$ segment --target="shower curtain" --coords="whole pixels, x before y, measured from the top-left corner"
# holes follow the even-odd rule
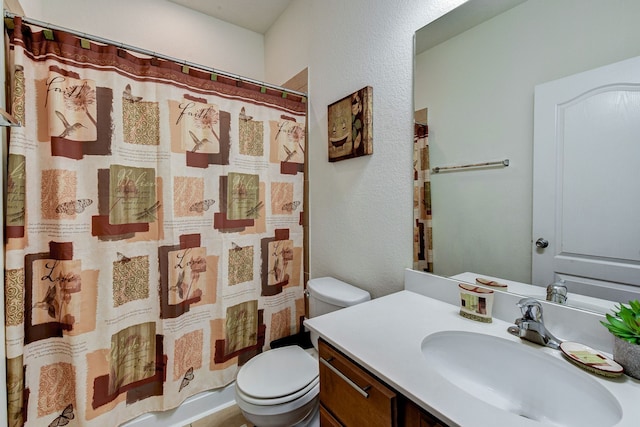
[[[302,97],[164,60],[135,54],[118,47],[89,41],[66,32],[30,27],[17,17],[9,26],[8,68],[11,80],[11,110],[23,127],[11,129],[8,158],[5,261],[7,381],[10,426],[54,426],[114,426],[147,412],[173,409],[191,395],[233,382],[238,366],[268,347],[271,341],[298,332],[304,312],[303,287],[303,200],[306,100]]]
[[[414,233],[414,254],[413,269],[428,272],[433,272],[433,248],[432,237],[430,172],[429,159],[428,128],[427,124],[415,123],[414,128]]]

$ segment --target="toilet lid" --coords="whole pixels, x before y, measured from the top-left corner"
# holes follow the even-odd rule
[[[292,394],[304,388],[319,376],[318,362],[299,346],[294,345],[285,347],[273,349],[260,354],[251,359],[239,370],[236,380],[236,385],[244,394],[260,399],[271,399]]]

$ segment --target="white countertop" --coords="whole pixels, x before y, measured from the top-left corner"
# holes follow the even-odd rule
[[[482,323],[467,319],[459,315],[459,307],[409,291],[404,290],[396,293],[305,321],[306,326],[409,399],[451,426],[476,427],[517,426],[544,426],[540,422],[523,418],[513,413],[501,410],[482,401],[461,390],[429,367],[421,350],[421,342],[427,335],[446,330],[474,332],[497,336],[509,340],[520,342],[519,338],[510,335],[506,330],[511,324],[494,318],[492,323]],[[585,372],[566,361],[567,369],[573,369],[593,378],[610,391],[620,403],[624,414],[616,427],[637,427],[640,423],[640,382],[625,375],[616,379],[609,379]],[[522,341],[522,345],[527,345],[558,358],[563,359],[559,351]]]

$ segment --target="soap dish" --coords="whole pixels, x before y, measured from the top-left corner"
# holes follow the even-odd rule
[[[560,344],[560,348],[565,358],[579,367],[593,373],[608,377],[617,377],[623,374],[624,369],[621,365],[599,352],[585,345],[574,342],[566,341]]]
[[[475,280],[477,285],[491,287],[505,290],[508,286],[507,284],[501,283],[490,279],[478,277]]]

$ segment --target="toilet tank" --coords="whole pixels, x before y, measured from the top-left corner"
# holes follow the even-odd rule
[[[332,277],[322,277],[309,280],[307,284],[307,289],[309,297],[309,318],[314,317],[367,301],[371,299],[369,292],[365,291],[361,289]]]

